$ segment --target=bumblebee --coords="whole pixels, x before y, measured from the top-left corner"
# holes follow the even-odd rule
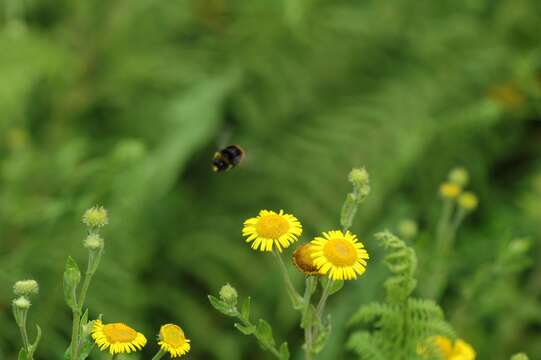
[[[215,153],[212,163],[212,167],[214,172],[220,172],[229,170],[233,168],[239,164],[242,160],[244,156],[245,152],[240,146],[236,145],[230,145]]]

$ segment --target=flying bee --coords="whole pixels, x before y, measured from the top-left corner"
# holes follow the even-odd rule
[[[236,145],[230,145],[215,153],[212,163],[212,167],[214,172],[220,172],[229,170],[233,168],[239,164],[242,160],[244,156],[245,152],[240,146]]]

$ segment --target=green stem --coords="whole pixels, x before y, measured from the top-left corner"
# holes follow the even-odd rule
[[[161,349],[157,352],[159,353],[156,353],[152,359],[153,360],[158,360],[162,358],[166,353],[163,349]]]
[[[71,360],[77,360],[78,356],[79,333],[80,325],[81,312],[78,308],[72,311],[73,318],[72,327],[71,349]]]
[[[254,335],[260,344],[262,346],[267,350],[269,350],[273,355],[279,359],[283,359],[279,351],[273,346],[268,345],[266,342],[260,340],[256,332]],[[241,312],[236,311],[235,316],[240,320],[242,324],[246,327],[252,328],[255,327],[249,319],[242,316]]]
[[[317,318],[321,319],[324,309],[327,300],[329,296],[331,286],[333,281],[331,279],[327,279],[327,280],[323,288],[322,296],[321,297],[316,309],[316,314]]]
[[[33,353],[32,353],[28,335],[26,327],[28,310],[26,309],[22,311],[22,324],[19,325],[19,327],[23,344],[23,346],[26,352],[27,358],[27,360],[33,360]]]
[[[276,250],[274,253],[279,262],[279,266],[281,270],[286,287],[294,308],[297,309],[301,309],[303,304],[302,303],[302,297],[298,293],[292,283],[290,278],[286,267],[281,256],[280,252]]]
[[[312,344],[313,338],[312,334],[313,326],[313,313],[308,320],[308,313],[311,306],[311,297],[313,293],[311,283],[313,281],[317,281],[311,276],[307,276],[305,283],[305,291],[303,299],[303,309],[302,318],[304,330],[305,344],[305,360],[311,360],[312,358],[311,350],[313,345]]]

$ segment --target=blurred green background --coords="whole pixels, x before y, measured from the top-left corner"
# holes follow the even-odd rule
[[[68,253],[84,265],[84,227],[80,221],[84,209],[100,203],[110,211],[110,225],[104,229],[106,253],[91,288],[88,302],[93,318],[102,312],[106,321],[124,321],[145,333],[150,340],[144,358],[156,350],[154,336],[163,322],[181,323],[192,343],[192,359],[268,359],[252,339],[237,333],[230,321],[211,309],[205,296],[229,281],[242,296],[252,294],[255,313],[270,320],[279,340],[287,339],[299,359],[302,337],[272,257],[251,251],[240,236],[242,222],[262,208],[283,209],[298,216],[305,228],[303,240],[338,226],[340,206],[350,187],[346,175],[353,166],[367,166],[373,189],[352,227],[373,254],[366,274],[330,300],[334,332],[321,359],[354,359],[344,344],[350,331],[346,321],[359,305],[383,296],[382,281],[387,275],[372,234],[385,228],[394,229],[402,218],[416,219],[420,228],[418,250],[422,266],[422,244],[430,243],[441,205],[436,191],[452,166],[461,165],[471,171],[471,189],[479,195],[481,205],[459,232],[449,287],[440,303],[459,335],[475,347],[480,359],[507,359],[513,352],[526,351],[532,359],[541,359],[541,267],[537,261],[541,247],[541,2],[537,0],[441,0],[437,1],[269,0],[265,1],[199,0],[158,1],[146,0],[0,0],[0,359],[14,359],[20,341],[11,313],[12,282],[29,276],[39,281],[42,290],[32,303],[30,321],[40,323],[45,333],[37,359],[59,359],[68,343],[71,315],[62,298],[62,271]],[[509,264],[510,272],[490,274],[490,283],[465,304],[468,285],[508,250],[511,240],[529,238],[529,264]],[[225,174],[211,173],[210,160],[218,146],[230,143],[240,143],[248,153],[240,168]],[[303,279],[291,271],[299,286]],[[102,359],[96,351],[90,358]]]

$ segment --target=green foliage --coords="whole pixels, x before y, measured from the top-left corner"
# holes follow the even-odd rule
[[[539,111],[539,0],[498,1],[456,0],[425,2],[405,1],[307,1],[260,2],[208,0],[179,2],[30,0],[1,0],[0,14],[0,213],[0,309],[9,307],[11,280],[35,275],[48,299],[32,310],[48,338],[39,348],[39,358],[60,359],[70,334],[54,324],[70,322],[58,281],[67,253],[82,260],[77,222],[83,210],[98,202],[107,204],[115,217],[106,233],[112,240],[92,286],[95,294],[89,305],[151,334],[164,320],[181,319],[194,340],[193,358],[232,360],[253,356],[253,342],[239,340],[201,298],[232,278],[245,293],[258,293],[261,316],[276,319],[275,331],[290,335],[296,327],[295,316],[283,311],[289,299],[274,296],[280,275],[264,270],[269,264],[246,254],[238,229],[245,216],[263,205],[300,212],[309,224],[304,231],[308,237],[335,224],[338,202],[347,190],[341,174],[362,163],[370,169],[374,185],[366,207],[351,229],[362,237],[403,217],[415,218],[420,226],[418,250],[420,266],[425,260],[422,243],[432,241],[427,231],[438,213],[434,205],[435,189],[448,169],[458,164],[471,170],[472,185],[482,201],[478,212],[463,226],[455,252],[456,261],[442,304],[449,315],[462,305],[462,286],[476,275],[477,267],[497,259],[500,242],[531,235],[532,253],[539,252],[541,198],[533,183],[540,170]],[[533,358],[541,358],[541,341],[532,300],[540,297],[541,265],[536,263],[527,271],[505,279],[494,295],[509,310],[485,312],[477,305],[465,315],[483,314],[481,322],[453,324],[459,333],[472,340],[481,359],[494,359],[522,348]],[[334,331],[321,358],[343,359],[344,326],[353,308],[378,298],[385,269],[373,267],[359,286],[343,292],[332,304]],[[241,144],[247,151],[246,161],[233,172],[215,177],[209,170],[210,157],[221,141]],[[0,311],[0,358],[17,358],[19,342],[10,313]],[[487,95],[492,87],[511,82],[510,92],[522,98],[522,105],[511,107]],[[6,18],[7,3],[25,5]],[[287,341],[300,344],[303,339],[293,336]]]
[[[234,299],[223,295],[223,291],[220,291],[220,299],[211,295],[207,296],[211,304],[216,310],[227,316],[237,318],[240,322],[234,323],[235,328],[245,335],[253,335],[257,340],[262,349],[271,352],[277,359],[284,360],[288,360],[290,356],[289,350],[287,342],[283,342],[278,349],[273,336],[273,331],[271,325],[263,319],[259,319],[257,324],[253,324],[250,319],[251,298],[247,297],[243,302],[240,313],[236,305],[237,303],[236,290]]]
[[[443,311],[434,301],[412,298],[411,295],[416,285],[415,272],[417,261],[414,250],[397,237],[389,232],[376,233],[376,238],[388,252],[384,259],[385,263],[392,275],[385,281],[386,301],[381,303],[377,302],[361,306],[351,319],[351,325],[364,325],[374,330],[355,330],[348,340],[348,348],[357,353],[360,359],[377,360],[412,359],[428,357],[419,355],[419,348],[425,345],[429,337],[438,335],[450,337],[454,337],[454,332],[450,325],[445,321]]]

